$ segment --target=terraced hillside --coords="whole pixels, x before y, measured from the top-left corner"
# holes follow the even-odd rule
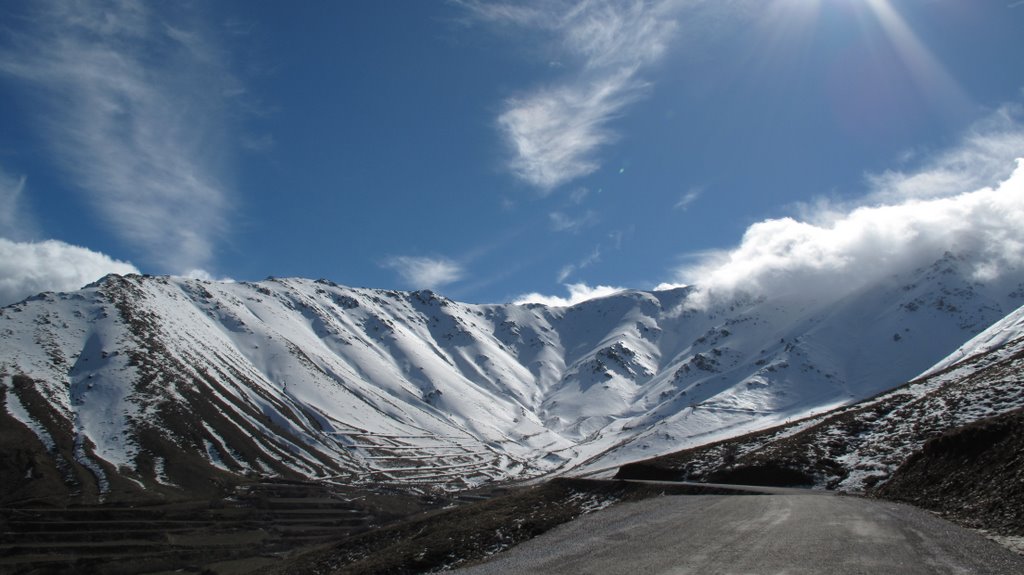
[[[188,501],[143,505],[89,505],[65,507],[32,506],[0,508],[0,573],[85,573],[108,574],[172,571],[190,573],[246,574],[261,566],[276,564],[303,549],[344,538],[454,501],[417,497],[388,492],[337,488],[310,482],[263,481],[240,486],[226,500]]]

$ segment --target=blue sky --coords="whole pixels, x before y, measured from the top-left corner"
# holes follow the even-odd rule
[[[1000,187],[1024,155],[1024,3],[1011,0],[699,0],[544,2],[435,1],[267,2],[7,2],[0,13],[0,304],[46,289],[71,289],[110,271],[256,280],[270,275],[328,278],[346,285],[406,289],[431,288],[463,302],[497,302],[521,299],[563,303],[621,287],[648,289],[718,277],[723,286],[780,276],[804,278],[796,269],[858,277],[877,266],[875,243],[884,240],[891,269],[924,261],[938,250],[975,246],[982,270],[1015,267],[1024,254],[1011,186]],[[963,210],[971,194],[989,185],[1002,192],[1003,220]],[[938,212],[963,224],[955,234]]]

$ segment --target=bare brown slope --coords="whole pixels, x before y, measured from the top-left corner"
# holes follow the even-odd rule
[[[912,455],[876,493],[880,497],[906,502],[938,512],[965,525],[984,528],[1011,535],[1024,535],[1024,409],[974,423],[948,432],[926,443],[923,449]]]

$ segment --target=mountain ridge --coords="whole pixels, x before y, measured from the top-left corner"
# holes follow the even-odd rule
[[[1013,308],[1021,290],[1013,277],[985,285],[969,278],[962,258],[948,254],[934,263],[834,300],[781,294],[735,297],[700,308],[689,300],[696,287],[657,292],[629,291],[567,307],[506,304],[461,304],[429,291],[405,292],[344,287],[324,279],[273,278],[260,282],[222,283],[171,277],[109,276],[76,292],[39,295],[2,309],[0,372],[6,425],[26,428],[37,438],[31,465],[5,470],[5,483],[23,485],[37,474],[48,474],[71,486],[70,493],[108,499],[123,491],[192,489],[243,475],[279,475],[342,482],[387,484],[409,489],[460,489],[485,483],[565,472],[584,473],[758,429],[868,397],[913,378]]]
[[[929,443],[990,428],[996,420],[1019,422],[1024,404],[1024,388],[1020,384],[1020,374],[1024,368],[1024,305],[965,344],[961,348],[910,382],[855,404],[789,424],[623,466],[616,475],[621,478],[663,478],[765,484],[799,484],[851,492],[869,492],[881,486],[884,493],[891,477],[899,477],[905,466],[917,464],[916,474],[923,475],[921,468],[942,475],[921,464],[922,452],[929,452]],[[1000,471],[1019,471],[1018,462],[1002,456]],[[972,458],[963,457],[953,466],[963,473]],[[982,453],[986,446],[974,443],[972,455]],[[902,484],[902,498],[913,490]],[[989,434],[998,439],[1003,431]]]

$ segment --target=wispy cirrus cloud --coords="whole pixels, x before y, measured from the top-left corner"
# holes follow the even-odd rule
[[[395,256],[384,261],[381,266],[396,271],[411,287],[419,289],[436,289],[455,282],[463,278],[465,273],[462,265],[450,259],[439,257]]]
[[[601,253],[600,246],[596,246],[590,254],[576,262],[568,264],[562,267],[558,273],[557,282],[562,283],[564,282],[575,273],[591,266],[601,261]]]
[[[507,100],[496,121],[513,154],[508,167],[521,179],[545,192],[598,170],[597,150],[616,139],[616,135],[607,125],[628,106],[641,97],[648,86],[641,73],[661,58],[676,28],[672,15],[675,2],[664,0],[654,2],[603,0],[579,2],[538,1],[524,4],[494,3],[467,0],[460,3],[479,20],[490,23],[524,28],[547,35],[557,60],[565,66],[565,75],[553,84],[534,88]]]
[[[240,91],[216,42],[183,13],[191,7],[120,0],[88,0],[79,2],[34,2],[20,16],[21,28],[8,32],[0,48],[0,74],[13,79],[38,106],[32,113],[58,165],[67,174],[73,186],[85,193],[106,224],[123,240],[130,243],[144,259],[174,273],[207,265],[213,257],[215,241],[226,232],[230,195],[223,153],[227,128],[226,102]]]
[[[521,179],[547,192],[563,184],[596,171],[600,166],[594,156],[598,148],[613,141],[616,135],[605,127],[610,119],[638,96],[642,85],[631,80],[632,72],[624,72],[614,76],[595,79],[582,85],[572,85],[549,88],[506,102],[506,109],[498,118],[498,125],[513,149],[514,157],[509,163],[511,170]]]
[[[597,213],[592,210],[588,210],[577,216],[572,216],[560,211],[556,211],[549,213],[549,219],[551,226],[554,231],[576,233],[583,229],[596,224],[599,220]]]
[[[678,201],[674,204],[673,209],[680,211],[686,211],[692,203],[696,201],[700,197],[703,192],[703,189],[699,187],[693,187],[680,197]]]
[[[0,233],[9,239],[20,240],[27,239],[34,235],[36,226],[34,219],[28,213],[24,203],[24,192],[26,184],[26,179],[25,175],[15,176],[10,174],[0,167]]]
[[[1013,170],[1013,160],[1024,155],[1024,106],[1016,102],[1004,105],[971,127],[959,145],[930,159],[923,168],[909,172],[892,170],[866,177],[872,190],[871,199],[882,202],[911,198],[924,199],[953,195],[993,184],[1007,178]]]

